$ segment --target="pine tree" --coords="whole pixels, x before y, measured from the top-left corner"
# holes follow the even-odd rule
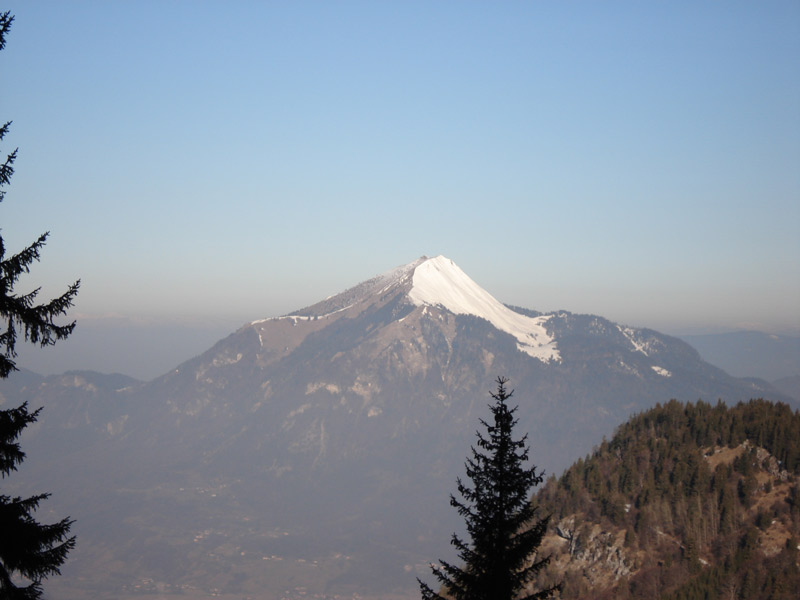
[[[15,255],[6,258],[6,249],[2,236],[0,236],[0,316],[5,323],[5,330],[0,335],[0,347],[2,351],[0,358],[0,378],[6,378],[16,367],[13,360],[16,356],[15,348],[20,328],[26,341],[43,346],[52,345],[58,340],[66,338],[74,329],[75,323],[60,325],[54,324],[54,318],[64,315],[73,302],[79,288],[79,281],[72,284],[64,294],[43,304],[35,304],[39,289],[20,295],[14,294],[14,287],[22,274],[29,272],[32,263],[39,260],[41,248],[45,245],[49,233],[45,232],[33,243]],[[13,165],[17,157],[17,148],[0,165],[0,188],[8,184],[14,171]],[[14,18],[9,12],[0,14],[0,51],[5,47],[5,37],[9,30]],[[0,142],[4,139],[9,130],[11,123],[6,121],[0,128]],[[0,189],[0,203],[4,199],[5,191]]]
[[[49,575],[59,574],[59,568],[66,558],[67,554],[75,545],[75,536],[68,537],[73,520],[66,518],[54,524],[41,525],[30,515],[49,494],[41,494],[27,498],[0,496],[0,583],[0,600],[34,600],[42,597],[41,580]],[[24,428],[36,420],[41,409],[29,413],[26,403],[18,408],[0,411],[0,474],[4,478],[22,462],[24,455],[16,441]],[[27,581],[20,582],[21,577]]]
[[[8,496],[0,494],[0,600],[34,600],[42,596],[41,581],[49,575],[58,574],[68,552],[74,547],[75,538],[68,535],[73,521],[67,518],[51,525],[41,525],[31,515],[49,494],[41,494],[26,498]],[[0,236],[0,317],[6,329],[0,333],[0,378],[6,378],[15,369],[16,345],[20,333],[26,341],[43,346],[52,345],[58,340],[66,338],[73,331],[75,324],[61,325],[54,323],[54,319],[66,313],[78,291],[79,282],[73,283],[62,296],[43,304],[35,304],[39,289],[19,295],[13,290],[21,275],[28,272],[32,263],[39,260],[40,252],[48,236],[46,232],[32,244],[18,253],[7,257],[2,236]],[[40,409],[29,413],[27,403],[15,409],[0,410],[0,478],[4,479],[17,469],[25,456],[17,441],[23,429],[37,419]],[[17,153],[14,149],[0,166],[0,189],[10,182]],[[0,13],[0,50],[4,49],[6,36],[14,19],[9,12]],[[0,142],[9,131],[10,121],[0,126]],[[0,190],[0,202],[6,191]]]
[[[457,548],[462,567],[441,561],[441,568],[431,567],[434,575],[443,587],[442,596],[419,579],[422,598],[426,600],[443,600],[448,597],[457,600],[511,600],[517,598],[528,600],[549,598],[561,585],[520,596],[528,582],[549,562],[549,558],[539,558],[537,552],[548,525],[549,517],[537,518],[537,508],[530,503],[530,490],[543,481],[543,474],[536,474],[536,466],[524,467],[528,459],[527,435],[516,441],[511,435],[517,421],[514,417],[517,407],[509,408],[507,404],[513,393],[506,390],[507,378],[497,377],[497,392],[490,394],[495,402],[490,408],[494,418],[493,426],[481,419],[488,435],[477,433],[478,441],[466,463],[466,473],[472,482],[472,488],[457,478],[457,489],[463,501],[451,495],[451,503],[465,519],[471,544],[454,534],[450,543]]]

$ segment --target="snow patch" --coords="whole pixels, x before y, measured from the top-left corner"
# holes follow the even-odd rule
[[[416,306],[441,306],[455,314],[469,314],[485,319],[498,329],[516,337],[518,349],[543,362],[560,362],[561,358],[554,338],[549,335],[544,325],[553,315],[542,316],[533,318],[517,313],[506,307],[468,277],[453,261],[442,256],[438,256],[420,263],[414,270],[409,298]]]
[[[624,327],[617,325],[617,329],[629,340],[635,351],[640,352],[646,356],[649,356],[648,351],[648,344],[636,338],[637,330],[629,327]]]
[[[298,321],[314,321],[320,319],[325,319],[340,312],[342,312],[352,307],[353,303],[328,313],[320,315],[297,315],[291,314],[282,316],[259,319],[250,322],[250,325],[256,325],[272,321],[287,320],[291,320],[293,327],[297,325]]]
[[[672,373],[666,369],[662,367],[658,366],[652,366],[651,368],[658,374],[664,377],[671,377]]]

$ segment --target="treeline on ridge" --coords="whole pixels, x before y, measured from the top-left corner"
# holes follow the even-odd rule
[[[547,577],[557,578],[568,572],[562,598],[665,598],[680,600],[727,598],[795,599],[800,586],[797,552],[800,535],[800,414],[784,404],[755,399],[729,408],[723,404],[669,402],[635,416],[617,430],[611,441],[604,440],[592,455],[578,461],[559,478],[551,477],[533,499],[543,512],[551,514],[553,530],[560,536]],[[604,548],[607,557],[612,549],[626,566],[609,586],[598,585],[591,572],[588,556],[598,556],[602,549],[588,549],[589,539],[598,544],[597,530],[609,532],[602,540],[624,539],[619,548]]]

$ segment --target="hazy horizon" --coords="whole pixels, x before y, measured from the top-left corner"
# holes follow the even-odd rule
[[[117,373],[148,381],[163,374],[209,349],[216,343],[257,318],[275,317],[298,310],[315,302],[309,302],[271,315],[259,315],[255,318],[211,317],[204,319],[143,317],[135,318],[117,315],[102,315],[86,319],[77,314],[78,326],[69,341],[44,349],[28,345],[20,346],[18,365],[41,375],[56,375],[67,371],[86,370],[109,374]],[[619,324],[651,329],[676,337],[709,334],[721,334],[740,331],[761,331],[744,325],[732,328],[677,325],[630,322],[622,319]],[[762,332],[800,338],[795,330],[774,330]],[[605,314],[589,313],[608,318]]]
[[[189,359],[249,320],[286,314],[420,256],[445,254],[500,301],[537,310],[599,314],[616,322],[676,334],[747,329],[794,335],[800,334],[800,9],[797,2],[653,5],[628,2],[551,4],[341,3],[262,4],[160,3],[41,2],[10,2],[15,21],[0,59],[3,88],[0,122],[14,121],[0,152],[20,151],[2,207],[2,232],[9,252],[18,251],[45,230],[52,233],[39,265],[19,283],[21,293],[41,284],[44,296],[57,295],[78,277],[83,284],[71,317],[80,323],[74,338],[53,349],[21,348],[20,367],[86,362],[81,368],[141,376]]]

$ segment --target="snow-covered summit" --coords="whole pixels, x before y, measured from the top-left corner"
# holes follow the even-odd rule
[[[457,315],[468,314],[485,319],[498,329],[510,334],[517,339],[519,350],[544,362],[555,361],[559,363],[561,359],[555,340],[548,333],[544,325],[551,316],[528,317],[510,309],[497,300],[466,275],[452,260],[440,255],[432,258],[424,256],[410,263],[392,269],[313,305],[276,319],[289,319],[295,322],[325,318],[342,313],[353,307],[372,302],[388,293],[401,292],[416,306],[438,306]],[[262,320],[251,323],[258,324],[268,320]]]
[[[440,255],[436,257],[419,261],[413,268],[412,285],[407,295],[415,305],[441,306],[454,314],[469,314],[485,319],[498,329],[514,336],[517,340],[519,350],[545,362],[560,361],[560,356],[555,340],[548,333],[544,325],[551,316],[529,317],[518,313],[510,309],[497,300],[466,275],[452,260]]]

